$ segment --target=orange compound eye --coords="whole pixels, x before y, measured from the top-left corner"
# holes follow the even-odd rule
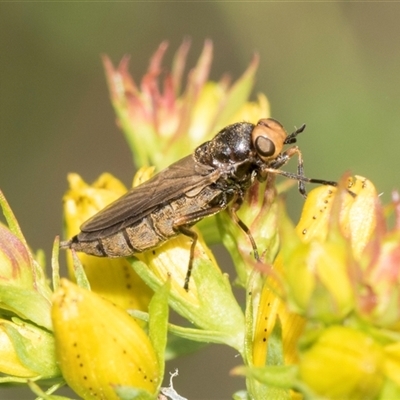
[[[276,158],[282,150],[287,134],[282,125],[277,121],[273,119],[269,118],[259,120],[252,133],[252,141],[255,149],[260,158],[264,161],[267,161]]]

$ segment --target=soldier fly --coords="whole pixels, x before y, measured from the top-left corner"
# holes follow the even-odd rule
[[[197,234],[190,228],[198,221],[228,208],[233,219],[247,235],[253,248],[255,259],[259,261],[257,247],[249,229],[239,218],[236,213],[242,202],[246,192],[256,179],[261,182],[266,180],[268,174],[280,175],[297,180],[300,193],[306,197],[305,182],[336,186],[336,182],[308,178],[304,176],[302,155],[298,147],[294,146],[283,151],[284,145],[295,143],[297,135],[305,130],[305,124],[288,136],[281,124],[272,118],[260,119],[256,125],[245,122],[235,123],[224,128],[211,140],[204,143],[195,149],[194,153],[183,158],[157,174],[147,181],[131,190],[96,214],[81,226],[81,232],[68,241],[62,242],[59,247],[72,249],[92,255],[111,258],[128,256],[155,248],[176,235],[183,234],[192,239],[187,274],[185,278],[184,288],[188,291],[197,238]],[[280,170],[295,154],[298,158],[297,174]]]

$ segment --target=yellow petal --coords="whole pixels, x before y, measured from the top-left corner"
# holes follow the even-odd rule
[[[102,258],[91,256],[84,254],[79,254],[80,261],[84,267],[85,272],[90,284],[91,290],[99,294],[113,303],[126,310],[130,309],[147,311],[148,305],[153,293],[150,289],[135,272],[128,261],[124,258],[116,259]]]
[[[113,259],[95,257],[81,253],[79,256],[93,291],[97,292],[114,303],[125,309],[136,309],[145,311],[153,293],[135,273],[125,258]],[[64,211],[66,226],[66,236],[69,238],[78,233],[80,225],[110,203],[118,198],[126,192],[124,185],[110,174],[104,173],[90,186],[77,174],[69,174],[68,179],[71,188],[64,197]],[[135,177],[136,184],[147,179],[152,172],[152,168],[148,168]],[[70,276],[74,276],[73,263],[70,252],[67,253]]]
[[[327,186],[319,186],[308,193],[306,202],[305,202],[299,222],[296,228],[298,234],[306,243],[313,239],[325,240],[328,232],[328,226],[332,201],[336,192],[336,188]]]
[[[376,205],[378,201],[377,193],[373,184],[365,178],[356,175],[353,179],[349,178],[349,188],[355,195],[355,197],[346,196],[350,204],[348,207],[344,206],[341,216],[341,225],[345,235],[350,238],[354,254],[356,258],[360,257],[366,245],[371,238],[376,226],[377,221],[376,212]]]
[[[384,351],[386,356],[385,359],[385,372],[387,377],[388,377],[400,387],[400,341],[392,344],[385,346]]]
[[[71,174],[67,175],[70,188],[63,197],[64,207],[64,216],[66,224],[66,237],[71,237],[79,232],[79,228],[85,221],[107,205],[121,196],[126,192],[126,188],[117,179],[106,173],[101,175],[92,185],[88,185],[78,174]]]
[[[232,119],[231,124],[239,121],[243,121],[250,122],[255,124],[261,119],[270,117],[270,106],[269,102],[267,98],[263,93],[259,93],[257,97],[257,101],[251,102],[246,102],[242,107],[235,115]]]
[[[201,303],[195,282],[192,278],[189,283],[189,291],[184,290],[184,284],[188,269],[192,239],[180,234],[179,236],[171,239],[159,247],[151,251],[135,255],[139,259],[148,265],[148,266],[163,283],[171,278],[171,293],[177,293],[179,297],[185,298],[192,305],[197,306]],[[201,234],[196,228],[192,228],[198,235],[194,255],[195,259],[204,258],[212,261],[212,265],[219,270],[218,266],[212,253],[205,243]]]
[[[354,254],[356,258],[360,257],[367,243],[370,240],[376,226],[376,206],[378,199],[374,185],[368,180],[360,176],[347,179],[347,187],[352,193],[344,193],[341,199],[342,203],[340,206],[340,225],[343,235],[350,240]],[[320,186],[309,193],[303,209],[301,217],[296,229],[299,235],[307,242],[314,239],[325,240],[328,233],[333,201],[338,192],[336,188],[328,186]]]
[[[283,350],[284,354],[285,364],[292,364],[296,362],[298,358],[297,347],[298,340],[303,331],[306,322],[304,318],[290,310],[287,303],[279,295],[279,290],[276,284],[269,276],[264,284],[257,313],[257,318],[255,332],[253,340],[253,364],[256,366],[264,366],[267,358],[267,352],[268,340],[278,319],[281,324]],[[282,260],[279,256],[274,265],[276,272],[281,269]]]

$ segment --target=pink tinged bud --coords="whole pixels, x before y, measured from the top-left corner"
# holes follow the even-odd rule
[[[28,288],[33,288],[35,280],[31,257],[25,245],[6,227],[0,224],[0,285],[13,285]]]
[[[109,59],[104,55],[103,60],[112,101],[118,119],[118,123],[125,135],[133,153],[135,163],[139,166],[154,165],[160,170],[188,153],[188,149],[192,149],[208,139],[224,126],[250,116],[255,121],[270,114],[266,96],[260,96],[257,102],[243,111],[254,82],[254,78],[258,63],[258,56],[254,56],[248,68],[232,86],[226,74],[217,82],[208,81],[213,55],[213,46],[210,40],[206,41],[197,63],[187,74],[186,85],[183,85],[183,74],[190,45],[190,40],[184,40],[176,53],[170,73],[162,64],[168,46],[168,42],[162,42],[150,60],[147,72],[139,83],[135,83],[128,71],[129,57],[123,58],[118,67],[114,67]]]

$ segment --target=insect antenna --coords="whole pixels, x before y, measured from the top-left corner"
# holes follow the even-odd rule
[[[302,126],[301,126],[292,133],[285,138],[284,144],[292,144],[296,142],[297,140],[296,136],[301,133],[305,130],[306,126],[304,123]]]

